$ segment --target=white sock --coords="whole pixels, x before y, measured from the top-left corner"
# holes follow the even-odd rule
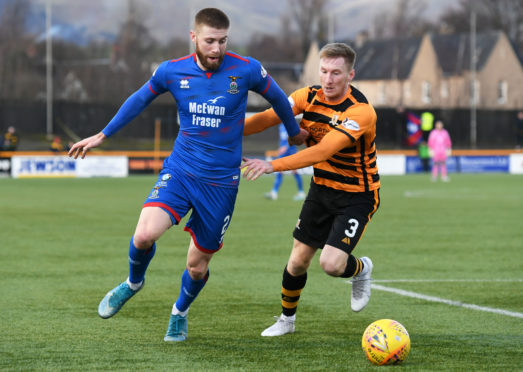
[[[173,305],[172,311],[172,315],[179,315],[185,317],[187,314],[189,310],[189,308],[188,308],[184,311],[183,312],[177,309],[176,304],[175,302]]]
[[[296,314],[295,314],[291,316],[287,316],[283,314],[281,314],[281,319],[285,321],[287,321],[294,322],[296,319]]]
[[[138,283],[131,283],[128,277],[126,281],[126,282],[133,291],[140,289],[143,283],[143,281],[142,281]]]

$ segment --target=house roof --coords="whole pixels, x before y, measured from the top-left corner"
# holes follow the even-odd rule
[[[413,37],[409,38],[398,38],[369,40],[356,50],[357,54],[356,67],[356,80],[374,80],[405,79],[409,76],[421,44],[422,37]],[[445,76],[459,75],[470,68],[470,34],[461,34],[441,35],[433,34],[429,36],[438,59],[439,64]],[[476,38],[476,49],[477,55],[476,70],[482,70],[500,36],[500,31],[478,32]]]
[[[440,66],[444,75],[448,76],[455,75],[459,75],[466,71],[470,70],[470,56],[471,36],[468,34],[442,35],[431,35],[431,40],[435,50],[438,60]],[[477,33],[476,38],[476,53],[477,57],[476,66],[476,70],[482,70],[500,36],[500,32],[496,31]]]
[[[409,75],[418,52],[421,42],[421,37],[413,37],[411,38],[398,38],[369,40],[356,50],[357,54],[356,65],[356,80],[372,80],[405,79]]]

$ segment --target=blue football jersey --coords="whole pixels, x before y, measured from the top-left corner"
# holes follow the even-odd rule
[[[259,93],[271,103],[291,136],[298,134],[300,129],[294,119],[294,115],[285,94],[256,59],[226,52],[219,69],[211,71],[204,71],[198,66],[195,54],[163,62],[156,70],[150,80],[128,98],[110,122],[102,131],[108,138],[128,123],[152,102],[159,94],[170,92],[176,101],[179,115],[180,127],[171,155],[164,161],[164,168],[179,169],[204,181],[219,185],[236,187],[239,183],[243,131],[247,99],[249,90]]]
[[[270,77],[258,61],[227,52],[218,70],[214,71],[202,71],[197,64],[195,54],[162,63],[155,72],[149,83],[149,88],[156,94],[169,91],[176,100],[179,114],[180,128],[172,153],[164,162],[164,168],[180,168],[200,178],[220,184],[237,184],[239,179],[239,166],[241,161],[243,128],[248,94],[249,89],[262,94],[270,84]]]

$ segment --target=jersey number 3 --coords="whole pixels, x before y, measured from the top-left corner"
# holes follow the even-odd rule
[[[352,218],[348,220],[349,228],[345,230],[345,235],[350,238],[353,238],[356,234],[359,224],[358,220]]]

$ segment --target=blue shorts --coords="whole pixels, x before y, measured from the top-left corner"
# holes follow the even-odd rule
[[[233,213],[238,187],[233,188],[223,187],[203,182],[181,170],[163,169],[159,175],[158,180],[144,203],[144,207],[159,207],[168,213],[173,224],[177,225],[184,216],[192,209],[191,215],[184,229],[190,233],[198,249],[206,253],[214,253],[222,247],[224,235],[229,225]]]

